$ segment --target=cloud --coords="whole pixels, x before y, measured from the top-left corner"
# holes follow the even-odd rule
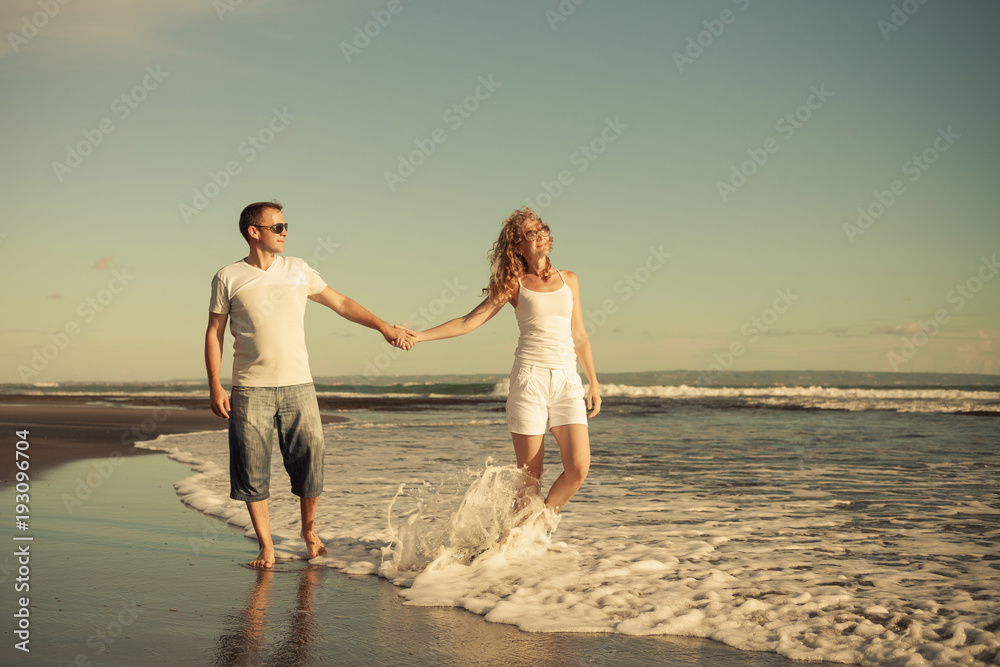
[[[167,36],[171,27],[194,22],[207,25],[219,25],[229,16],[248,15],[268,11],[276,3],[271,0],[244,0],[240,3],[225,3],[235,10],[220,17],[211,0],[174,0],[157,3],[141,3],[128,0],[53,0],[49,14],[43,10],[38,0],[6,0],[0,7],[0,35],[5,36],[0,45],[0,58],[16,57],[31,52],[33,65],[46,64],[60,68],[78,67],[93,54],[116,58],[160,57],[189,51]],[[24,39],[10,38],[11,33]]]
[[[919,322],[910,322],[912,323],[903,324],[890,327],[888,326],[878,327],[870,331],[870,334],[877,335],[883,334],[888,335],[911,335],[917,333],[927,333],[927,328]]]
[[[105,270],[109,267],[112,260],[114,256],[107,256],[96,261],[92,268],[98,270]]]

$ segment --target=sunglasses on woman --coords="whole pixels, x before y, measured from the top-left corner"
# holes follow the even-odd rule
[[[536,235],[540,234],[547,237],[550,236],[550,228],[544,225],[536,230],[528,230],[524,232],[524,237],[529,241],[535,241]]]

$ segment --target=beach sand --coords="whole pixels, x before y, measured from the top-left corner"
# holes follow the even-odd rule
[[[395,586],[372,576],[353,577],[302,561],[279,561],[276,572],[262,573],[242,566],[256,553],[255,543],[230,526],[182,506],[172,484],[188,474],[188,468],[159,454],[137,456],[121,443],[121,434],[151,416],[143,407],[96,407],[54,399],[7,402],[0,410],[5,429],[30,428],[31,477],[30,530],[21,532],[8,523],[8,535],[34,537],[31,542],[13,542],[0,555],[0,574],[5,622],[0,631],[2,664],[62,665],[187,664],[195,665],[318,664],[355,665],[594,665],[765,666],[798,664],[773,654],[741,652],[716,642],[695,638],[524,633],[511,626],[488,623],[463,609],[406,607]],[[161,433],[203,429],[224,423],[206,411],[177,412],[157,424]],[[20,597],[30,597],[30,654],[17,650],[14,613]],[[29,592],[14,592],[18,565],[14,549],[25,544],[30,546]],[[7,480],[0,495],[1,506],[13,509],[15,491]]]
[[[97,397],[31,396],[0,395],[0,432],[11,433],[25,429],[29,431],[31,445],[31,468],[37,473],[51,466],[77,459],[108,456],[116,453],[121,456],[148,455],[150,451],[132,448],[131,443],[140,440],[152,440],[162,434],[225,429],[226,421],[211,413],[204,400],[199,407],[181,405],[162,399],[120,401],[117,405]],[[0,460],[0,482],[9,483],[15,470],[13,455]]]

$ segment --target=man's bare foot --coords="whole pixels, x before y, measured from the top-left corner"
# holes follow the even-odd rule
[[[275,556],[273,547],[262,547],[258,557],[251,561],[250,560],[249,566],[253,568],[266,569],[273,569],[275,560]]]
[[[310,530],[302,533],[302,536],[305,542],[310,559],[326,555],[327,551],[325,547],[314,530]]]

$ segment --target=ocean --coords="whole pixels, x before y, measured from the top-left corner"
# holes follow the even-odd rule
[[[538,499],[523,508],[513,503],[520,481],[503,415],[504,376],[428,376],[408,378],[317,378],[321,404],[365,397],[393,398],[385,409],[335,409],[349,421],[326,425],[326,484],[316,526],[330,553],[318,561],[349,574],[371,574],[395,582],[408,605],[457,607],[527,631],[708,637],[742,650],[774,652],[793,659],[872,665],[1000,665],[1000,421],[1000,376],[810,372],[728,374],[712,384],[698,384],[696,372],[674,372],[603,375],[604,410],[591,422],[592,464],[589,478],[552,527],[547,525]],[[229,500],[227,436],[223,431],[164,436],[138,445],[163,451],[192,470],[175,485],[181,501],[209,516],[252,531],[244,504]],[[279,558],[302,558],[305,549],[298,535],[298,508],[275,450],[270,507]],[[96,402],[115,402],[129,395],[204,397],[204,385],[184,383],[138,385],[68,385],[20,387],[17,392],[93,395]],[[561,470],[556,443],[547,438],[545,489]]]

